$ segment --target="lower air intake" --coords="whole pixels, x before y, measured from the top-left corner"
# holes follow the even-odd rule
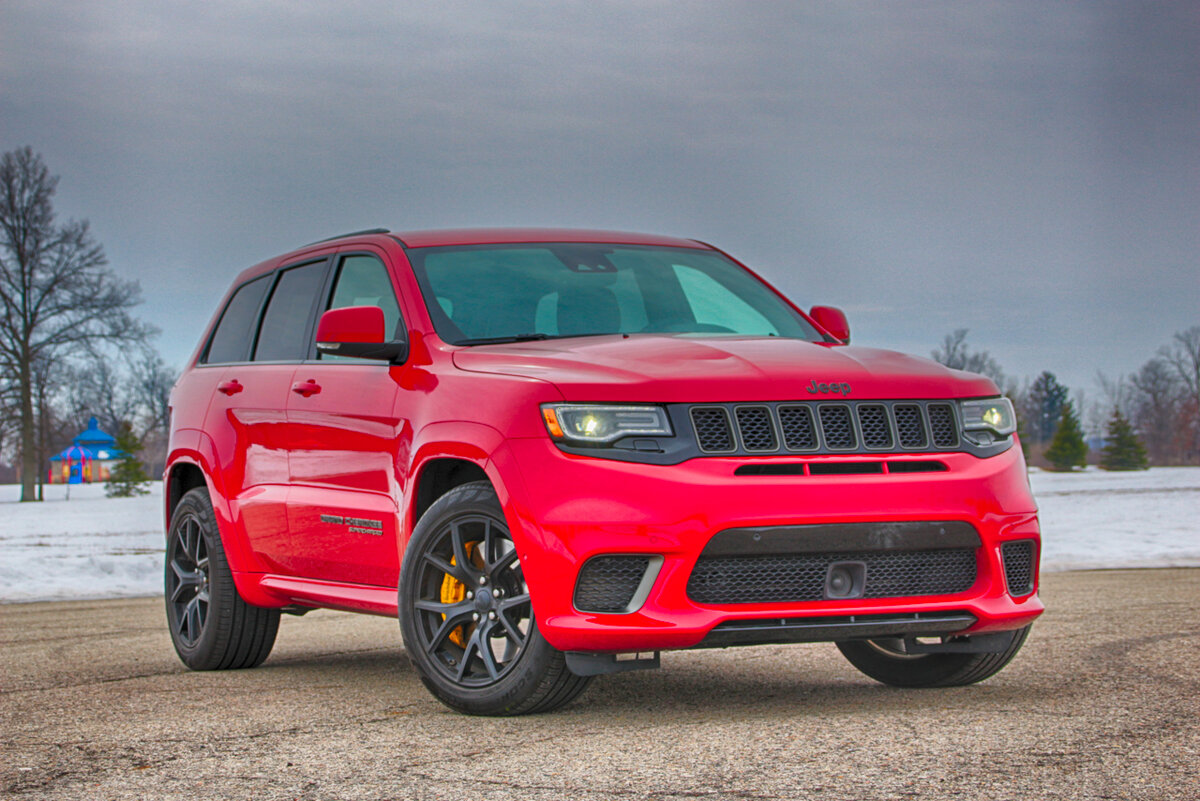
[[[1004,543],[1002,547],[1002,553],[1008,593],[1015,597],[1023,597],[1033,592],[1034,586],[1034,543],[1031,539]]]
[[[574,596],[574,605],[577,610],[584,612],[611,613],[623,613],[628,611],[641,584],[651,561],[650,556],[597,556],[587,561],[579,573]]]
[[[865,582],[861,598],[880,598],[951,594],[965,592],[975,583],[977,570],[975,550],[964,548],[916,551],[844,552],[701,557],[688,581],[687,594],[694,602],[707,604],[780,603],[822,600],[826,598],[826,577],[830,565],[839,562],[861,562],[866,565]]]

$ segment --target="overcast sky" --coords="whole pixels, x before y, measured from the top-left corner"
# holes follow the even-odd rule
[[[927,354],[948,331],[960,327],[1018,377],[1050,369],[1069,385],[1093,390],[1095,372],[1132,372],[1175,332],[1200,323],[1200,5],[1194,2],[962,3],[437,2],[237,3],[0,1],[0,151],[30,144],[61,179],[56,206],[63,217],[88,218],[116,273],[140,281],[146,302],[140,314],[163,330],[159,345],[168,362],[182,366],[232,277],[246,266],[317,238],[376,225],[395,230],[483,225],[545,225],[613,228],[703,238],[747,262],[805,307],[826,303],[847,309],[857,343]]]

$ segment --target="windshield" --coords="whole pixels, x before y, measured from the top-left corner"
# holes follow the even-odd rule
[[[823,336],[759,280],[722,254],[704,250],[605,244],[534,244],[409,249],[408,254],[439,337],[453,345],[607,334],[690,333],[785,337],[821,341]]]

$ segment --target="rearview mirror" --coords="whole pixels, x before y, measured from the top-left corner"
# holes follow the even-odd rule
[[[385,319],[382,309],[374,306],[351,306],[326,311],[320,318],[317,331],[317,349],[324,354],[387,361],[400,364],[406,357],[409,349],[406,341],[385,341]]]
[[[848,344],[850,339],[850,328],[844,312],[839,308],[827,306],[813,306],[809,315],[826,331],[844,344]]]

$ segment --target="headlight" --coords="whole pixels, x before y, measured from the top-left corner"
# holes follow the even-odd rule
[[[636,435],[653,436],[672,436],[672,430],[664,408],[653,406],[626,406],[559,404],[544,404],[541,408],[544,421],[551,436],[556,440],[584,444],[608,444],[626,436]]]
[[[1010,400],[1004,397],[982,400],[965,401],[960,404],[963,429],[968,432],[973,431],[989,431],[1000,437],[1005,437],[1015,432],[1017,428],[1016,418],[1013,406]]]

